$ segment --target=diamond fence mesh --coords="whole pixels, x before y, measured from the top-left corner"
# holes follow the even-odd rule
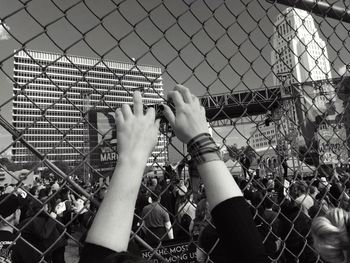
[[[347,65],[350,57],[348,1],[194,1],[137,1],[28,0],[24,1],[2,0],[0,12],[1,136],[0,182],[2,194],[11,193],[20,197],[21,221],[14,226],[19,234],[15,240],[39,262],[60,262],[65,252],[67,262],[76,262],[79,249],[105,193],[118,156],[114,116],[114,111],[124,103],[131,103],[133,91],[141,90],[145,107],[156,107],[158,115],[162,120],[159,142],[148,161],[135,210],[131,243],[142,252],[142,256],[152,262],[217,262],[216,258],[220,252],[220,243],[211,222],[203,186],[196,170],[187,157],[186,146],[178,142],[159,109],[159,104],[166,101],[166,92],[180,82],[201,98],[213,137],[220,147],[223,159],[243,191],[272,262],[323,262],[312,246],[310,227],[312,218],[336,206],[349,211],[350,91]],[[170,217],[175,240],[168,240],[169,233],[151,226],[149,203],[157,200]],[[16,224],[11,218],[2,218],[1,227]],[[7,205],[8,196],[0,202]]]

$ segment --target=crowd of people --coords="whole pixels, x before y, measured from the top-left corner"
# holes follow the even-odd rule
[[[80,241],[84,245],[81,250],[80,262],[145,262],[140,256],[141,242],[134,238],[135,234],[152,247],[158,247],[168,240],[195,244],[197,262],[278,262],[282,263],[317,262],[321,257],[329,262],[347,262],[347,252],[350,247],[348,234],[350,201],[349,194],[350,185],[349,172],[344,170],[329,178],[312,176],[308,177],[297,176],[289,178],[277,174],[261,177],[252,176],[232,177],[221,158],[218,147],[208,133],[204,109],[186,87],[179,85],[167,96],[172,100],[175,110],[163,104],[165,116],[179,140],[187,144],[191,163],[200,176],[202,182],[195,187],[190,178],[183,177],[181,169],[165,171],[163,177],[143,177],[147,159],[157,141],[159,122],[152,107],[144,113],[140,92],[135,92],[133,110],[126,104],[116,112],[118,148],[120,157],[108,187],[98,184],[85,186],[85,190],[101,203],[99,207],[71,190],[64,180],[36,180],[32,186],[8,185],[0,195],[0,258],[12,262],[39,262],[44,258],[45,262],[59,263],[63,262],[68,239],[75,230],[81,234]]]
[[[0,241],[3,245],[0,249],[0,257],[7,258],[12,258],[13,262],[38,262],[43,258],[48,262],[65,262],[65,248],[67,245],[67,241],[74,230],[83,231],[88,228],[89,222],[93,217],[94,212],[97,209],[90,205],[89,200],[73,192],[65,185],[63,180],[50,180],[50,178],[44,180],[37,178],[32,185],[8,185],[4,187],[0,197],[0,215],[4,220],[0,225]],[[102,196],[106,188],[101,188],[98,197]]]
[[[349,201],[350,177],[349,171],[344,170],[330,180],[325,177],[315,178],[314,176],[302,177],[301,176],[286,178],[277,174],[268,175],[263,178],[259,177],[246,178],[242,175],[234,178],[243,193],[244,198],[250,205],[250,210],[264,245],[265,250],[270,259],[280,263],[295,262],[316,262],[318,258],[318,252],[315,248],[311,232],[312,219],[324,216],[335,208],[340,208],[344,211],[350,211]],[[132,226],[135,233],[143,221],[153,234],[149,236],[142,234],[146,241],[155,246],[162,241],[169,239],[167,228],[163,228],[166,222],[171,222],[173,231],[173,237],[180,242],[187,242],[191,240],[198,241],[197,262],[205,262],[209,254],[212,262],[226,262],[221,259],[224,254],[212,221],[204,185],[195,190],[191,188],[190,180],[177,180],[173,183],[168,179],[158,179],[154,178],[143,182],[136,204],[136,223]],[[157,208],[152,211],[149,218],[142,208],[149,206],[150,200],[146,200],[153,195],[156,201]],[[155,224],[153,218],[161,215],[166,212],[166,220],[159,224]],[[159,233],[156,229],[162,228],[163,232]]]

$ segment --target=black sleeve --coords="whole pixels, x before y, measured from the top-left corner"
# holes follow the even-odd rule
[[[141,263],[148,262],[141,260],[143,259],[136,256],[135,256],[128,252],[116,252],[107,248],[100,246],[88,243],[85,243],[79,262],[80,263],[137,263]]]
[[[270,262],[266,254],[258,231],[254,222],[247,203],[243,197],[235,197],[224,201],[217,205],[212,211],[213,220],[220,238],[222,241],[226,251],[227,256],[236,262],[247,263],[261,263]]]

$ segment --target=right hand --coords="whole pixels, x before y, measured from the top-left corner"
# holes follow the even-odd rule
[[[130,160],[142,160],[142,162],[146,162],[152,151],[158,142],[159,124],[159,120],[155,120],[155,112],[154,108],[149,107],[144,115],[141,93],[139,91],[135,91],[133,97],[134,110],[132,111],[128,104],[123,104],[122,108],[118,108],[116,112],[117,135],[118,143],[118,152],[121,158],[126,158]]]
[[[164,115],[167,119],[174,130],[176,135],[182,142],[187,144],[191,139],[201,133],[208,133],[208,125],[206,119],[205,113],[205,109],[200,105],[199,99],[190,92],[189,89],[181,85],[177,85],[173,91],[168,92],[168,99],[172,99],[175,106],[176,111],[176,115],[172,112],[169,106],[164,105]]]

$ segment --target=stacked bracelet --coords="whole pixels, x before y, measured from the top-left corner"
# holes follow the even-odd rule
[[[217,160],[221,160],[221,155],[218,147],[209,133],[201,133],[190,140],[187,145],[189,154],[191,155],[191,159],[193,162],[195,166],[196,166],[203,163]]]

